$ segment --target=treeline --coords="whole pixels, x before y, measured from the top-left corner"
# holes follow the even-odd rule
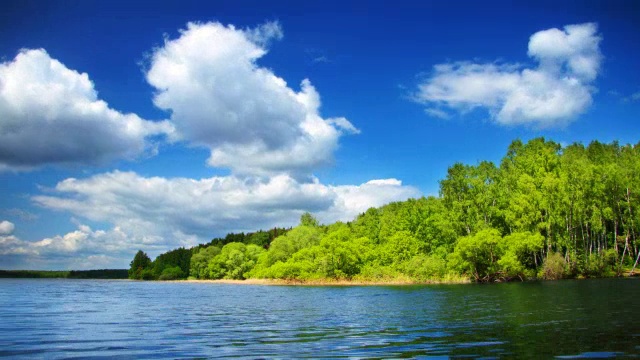
[[[83,270],[61,271],[49,271],[27,270],[0,270],[0,278],[58,278],[81,279],[128,279],[128,269],[101,269],[99,270]]]
[[[73,270],[69,271],[67,278],[76,279],[128,279],[128,269],[101,269],[99,270]]]
[[[261,230],[250,233],[229,233],[223,238],[213,238],[208,244],[201,244],[190,249],[180,248],[161,254],[153,261],[142,251],[138,251],[130,265],[128,275],[130,279],[149,280],[172,280],[185,279],[189,276],[197,278],[203,278],[210,259],[210,254],[218,254],[228,244],[241,244],[262,249],[268,249],[271,242],[277,237],[286,233],[289,229],[276,227],[268,231]]]
[[[180,268],[180,275],[201,279],[244,279],[248,277],[306,280],[343,279],[366,281],[400,280],[421,282],[469,279],[480,282],[519,279],[611,276],[634,270],[640,257],[637,237],[640,230],[640,146],[593,142],[587,146],[577,143],[563,148],[557,143],[538,138],[525,143],[514,140],[499,165],[485,161],[476,165],[454,164],[440,183],[440,196],[406,200],[367,210],[352,222],[321,225],[309,214],[303,215],[299,226],[269,240],[268,246],[248,242],[245,236],[239,241],[218,242],[192,249],[187,273],[187,266],[171,264]],[[162,276],[141,250],[131,264],[134,277],[147,270],[151,279]],[[146,257],[143,262],[135,262],[138,257]]]

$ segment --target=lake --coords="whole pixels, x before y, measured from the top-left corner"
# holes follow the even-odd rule
[[[581,358],[640,357],[640,281],[636,279],[614,279],[473,285],[334,287],[237,285],[224,284],[48,279],[0,279],[0,357],[25,358],[207,358],[226,357],[259,358],[348,357],[353,358],[410,357],[433,358],[478,357],[487,358]]]

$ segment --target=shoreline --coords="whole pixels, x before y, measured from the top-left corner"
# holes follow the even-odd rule
[[[312,280],[278,279],[265,279],[252,278],[244,280],[224,279],[206,279],[167,280],[167,282],[197,283],[210,284],[250,285],[275,286],[372,286],[414,286],[437,285],[481,284],[468,279],[447,280],[437,281],[427,281],[423,282],[397,279],[398,280],[377,281],[355,280],[317,279]],[[546,280],[542,279],[528,280],[522,282],[541,281],[585,280],[590,279],[623,278],[640,278],[640,273],[628,274],[629,273],[618,276],[606,276],[590,278],[567,278],[555,280]]]
[[[441,281],[421,282],[397,280],[383,281],[344,280],[318,279],[320,280],[296,280],[274,279],[253,279],[238,280],[228,279],[204,280],[200,279],[180,280],[177,282],[196,283],[245,285],[282,286],[405,286],[428,285],[441,285],[464,284],[469,284],[474,283],[470,280],[450,281]]]

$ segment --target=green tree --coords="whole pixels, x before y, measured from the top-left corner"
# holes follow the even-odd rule
[[[555,142],[547,141],[543,138],[531,139],[526,145],[519,141],[514,141],[510,146],[506,157],[501,162],[501,180],[499,186],[504,190],[503,203],[506,224],[510,232],[523,231],[539,231],[545,238],[547,252],[555,245],[556,233],[563,227],[562,217],[558,208],[559,202],[558,195],[561,190],[560,173],[560,154],[561,146]]]
[[[130,264],[129,275],[129,279],[135,279],[139,280],[143,279],[143,277],[145,270],[150,270],[151,266],[151,260],[147,254],[141,250],[139,250],[134,257],[134,258]]]
[[[476,234],[459,238],[456,244],[454,252],[451,258],[453,266],[463,273],[465,273],[477,281],[489,281],[494,279],[499,270],[497,262],[502,255],[502,249],[499,245],[501,238],[499,231],[496,229],[489,228],[481,230]]]
[[[318,227],[319,223],[317,219],[311,214],[308,212],[306,212],[301,215],[300,221],[300,225],[303,226],[314,227]]]
[[[341,224],[323,237],[319,245],[322,256],[316,257],[316,261],[323,276],[330,278],[335,278],[340,279],[345,278],[349,279],[358,274],[363,264],[370,259],[371,242],[366,238],[353,238],[354,235],[348,226]]]
[[[358,216],[352,224],[352,228],[354,232],[354,237],[365,237],[369,239],[375,243],[378,243],[379,234],[380,232],[380,210],[376,208],[369,208],[366,212]]]
[[[401,231],[394,234],[381,246],[379,248],[377,253],[379,262],[382,265],[391,266],[395,268],[400,268],[402,264],[420,253],[420,249],[422,245],[409,231]]]
[[[470,166],[457,163],[448,169],[447,178],[440,182],[440,190],[443,201],[446,207],[459,235],[469,235],[478,229],[492,226],[499,222],[498,199],[498,189],[497,184],[499,171],[493,163],[484,161],[477,166]]]
[[[185,278],[189,274],[190,268],[190,262],[192,254],[191,250],[183,248],[178,248],[164,253],[159,255],[153,262],[153,267],[154,275],[156,278],[160,277],[164,270],[164,269],[173,267],[178,266],[181,270],[182,277]]]
[[[294,228],[285,234],[275,239],[271,244],[266,259],[266,266],[270,266],[279,261],[285,262],[296,252],[304,248],[319,244],[321,237],[321,231],[319,227],[305,226],[302,225]]]
[[[253,244],[265,248],[269,246],[271,239],[270,233],[262,231],[259,231],[248,235],[247,240],[247,244]]]
[[[207,246],[209,247],[202,248],[195,251],[191,258],[189,275],[197,279],[205,279],[209,278],[208,264],[214,257],[220,253],[220,248],[216,246]]]
[[[415,203],[414,212],[418,213],[418,219],[419,223],[413,234],[421,243],[421,251],[427,254],[433,254],[437,253],[439,257],[443,258],[448,253],[453,252],[453,247],[458,236],[455,230],[451,218],[441,198],[432,197],[418,199]]]
[[[161,280],[177,280],[183,278],[184,276],[183,272],[179,266],[176,266],[172,267],[167,267],[163,270],[158,279]]]
[[[251,244],[247,245],[234,242],[226,245],[221,249],[220,253],[211,260],[208,265],[209,277],[213,279],[245,279],[247,273],[253,269],[259,257],[265,250],[259,246]]]

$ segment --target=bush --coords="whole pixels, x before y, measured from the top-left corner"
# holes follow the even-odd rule
[[[585,261],[579,264],[580,266],[580,272],[586,277],[601,277],[605,275],[608,271],[615,268],[617,262],[618,256],[617,251],[610,249],[598,254],[593,253],[586,257]]]
[[[164,269],[159,277],[159,280],[175,280],[179,279],[183,277],[183,272],[179,266],[176,266],[172,267],[168,267]]]
[[[140,279],[145,280],[155,280],[155,274],[153,268],[148,268],[141,270],[140,277]]]
[[[566,264],[563,257],[560,253],[549,253],[544,263],[542,270],[542,278],[549,280],[556,280],[564,278],[566,274]]]
[[[419,281],[440,280],[446,275],[446,264],[445,260],[436,256],[419,255],[412,258],[412,259],[405,263],[404,269],[406,274]]]
[[[510,280],[516,278],[523,280],[525,276],[526,269],[518,259],[517,255],[513,251],[509,251],[503,255],[498,262],[500,270],[498,278],[501,280]]]
[[[401,273],[398,272],[389,266],[380,266],[376,264],[367,264],[362,268],[360,273],[354,277],[355,280],[368,281],[392,281],[400,277]]]

